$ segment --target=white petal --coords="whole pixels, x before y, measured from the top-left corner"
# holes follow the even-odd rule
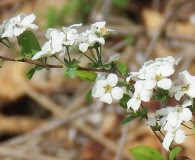
[[[179,101],[181,98],[185,93],[185,91],[179,91],[174,95],[175,99]]]
[[[181,112],[179,114],[179,118],[183,121],[188,121],[192,119],[192,113],[190,109],[188,108],[183,108]]]
[[[92,96],[96,98],[99,97],[100,97],[105,93],[105,89],[102,87],[94,86],[92,90]]]
[[[86,52],[89,46],[89,44],[87,43],[80,43],[79,46],[79,51],[84,52],[82,53]]]
[[[156,126],[156,118],[154,117],[149,117],[147,121],[147,124],[151,126]]]
[[[184,142],[186,136],[185,135],[183,131],[181,130],[177,130],[175,134],[175,138],[174,139],[176,143],[180,144]]]
[[[110,93],[106,93],[104,94],[100,97],[100,101],[102,101],[106,103],[111,104],[112,102],[112,98]]]
[[[167,132],[167,133],[164,138],[163,143],[162,143],[164,148],[168,151],[169,151],[169,148],[174,138],[174,137],[172,133],[173,132]]]
[[[152,90],[145,90],[145,89],[141,91],[140,94],[141,100],[145,102],[149,102],[152,95]]]
[[[118,87],[114,87],[111,92],[111,94],[113,98],[118,100],[122,98],[123,97],[123,93],[124,93],[122,88]]]
[[[182,107],[184,108],[188,106],[191,106],[192,104],[192,100],[188,100],[188,99],[184,101]]]
[[[191,98],[195,98],[195,87],[191,88],[187,91],[187,93]],[[193,83],[195,83],[194,81]]]
[[[139,109],[141,102],[142,101],[135,99],[137,98],[131,98],[127,103],[128,108],[132,108],[135,112],[136,111]]]
[[[163,90],[168,90],[171,86],[172,85],[172,81],[170,79],[164,78],[162,80],[158,81],[157,86],[160,88],[165,89]]]
[[[113,87],[116,86],[117,82],[118,84],[118,76],[115,74],[112,73],[108,75],[107,79],[107,83],[111,86]]]
[[[36,18],[34,14],[31,14],[25,17],[24,18],[21,23],[26,26],[33,22],[35,19]]]

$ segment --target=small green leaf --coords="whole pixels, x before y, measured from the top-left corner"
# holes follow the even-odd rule
[[[169,155],[169,160],[174,160],[174,159],[179,152],[181,151],[181,147],[178,146],[172,150],[171,151]]]
[[[86,101],[89,105],[92,101],[92,97],[91,95],[92,93],[92,89],[91,89],[87,92],[86,97]]]
[[[110,70],[112,67],[112,65],[110,64],[104,64],[104,68],[107,70]]]
[[[133,156],[134,156],[136,160],[165,160],[161,154],[156,150],[150,147],[146,146],[137,146],[135,147],[134,147],[129,150]]]
[[[74,78],[76,75],[77,68],[70,68],[66,66],[65,67],[65,76],[69,78]]]
[[[95,80],[97,76],[97,74],[93,72],[82,70],[78,70],[77,69],[76,74],[80,79],[87,81],[95,81]]]
[[[143,107],[141,111],[138,113],[142,116],[144,116],[148,113],[148,109],[145,107]]]
[[[132,115],[124,119],[121,123],[123,125],[129,122],[130,122],[135,119],[139,117],[140,115],[135,114],[137,115]]]
[[[121,75],[126,76],[128,74],[127,71],[127,65],[119,61],[116,61],[116,65],[117,69]]]
[[[26,76],[26,78],[30,80],[33,76],[35,72],[35,68],[31,68],[27,73]]]
[[[127,103],[130,98],[130,96],[126,94],[124,94],[122,99],[120,99],[119,103],[121,107],[124,107],[122,108],[127,109]]]
[[[30,58],[34,56],[37,52],[41,50],[41,48],[38,41],[36,37],[32,31],[26,30],[28,31],[24,31],[21,35],[18,36],[18,43],[21,49],[21,55],[19,56],[26,57],[30,57]]]

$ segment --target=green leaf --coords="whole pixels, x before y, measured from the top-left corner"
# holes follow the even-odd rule
[[[127,74],[127,65],[119,61],[116,61],[116,65],[117,69],[121,75],[126,76],[127,76],[128,72]]]
[[[137,115],[132,115],[124,119],[121,123],[123,125],[129,122],[130,122],[135,119],[139,117],[141,115],[135,114]]]
[[[35,72],[35,68],[31,68],[27,73],[26,76],[26,78],[30,80],[33,76]]]
[[[158,88],[154,96],[154,99],[157,100],[161,101],[162,104],[166,103],[169,95],[169,91],[167,90],[163,90],[165,89]]]
[[[91,95],[92,93],[92,89],[91,89],[87,92],[86,97],[86,101],[89,105],[92,101],[92,97]]]
[[[142,116],[144,116],[148,113],[148,109],[145,107],[143,107],[141,111],[138,113]]]
[[[66,66],[65,67],[65,76],[69,78],[74,78],[76,75],[77,68],[70,68]]]
[[[179,152],[181,151],[181,147],[178,146],[172,150],[171,151],[169,155],[169,160],[174,160],[174,159]]]
[[[150,147],[146,146],[135,146],[137,147],[132,148],[129,150],[133,156],[134,156],[136,160],[165,160],[161,154],[156,150]]]
[[[76,76],[77,76],[81,79],[87,81],[95,81],[95,80],[97,76],[97,74],[93,72],[82,70],[77,70],[76,72]]]
[[[127,103],[130,98],[130,96],[126,94],[124,94],[122,99],[121,100],[120,98],[119,105],[125,109],[127,109]]]
[[[28,31],[24,31],[21,35],[18,36],[18,43],[21,49],[21,54],[20,56],[24,57],[28,57],[32,58],[37,52],[41,50],[41,48],[38,41],[36,37],[32,31],[26,30]]]

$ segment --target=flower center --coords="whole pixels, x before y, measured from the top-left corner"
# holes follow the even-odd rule
[[[108,85],[107,84],[104,88],[107,93],[110,93],[112,90],[112,86]]]
[[[156,75],[156,80],[159,81],[164,78],[162,76],[160,73],[160,75]]]
[[[182,86],[182,90],[184,91],[189,90],[189,84],[186,84],[188,85]]]

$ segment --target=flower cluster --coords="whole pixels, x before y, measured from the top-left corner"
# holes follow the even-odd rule
[[[36,25],[31,23],[36,19],[34,18],[36,18],[34,14],[27,15],[23,13],[19,14],[19,15],[8,20],[5,20],[1,26],[0,24],[0,34],[1,38],[9,38],[16,37],[23,33],[26,29],[33,29],[35,30],[39,27]]]
[[[105,44],[105,41],[104,37],[107,36],[111,31],[111,33],[115,33],[115,31],[107,28],[105,27],[106,23],[105,21],[102,22],[97,22],[91,25],[91,28],[83,32],[79,33],[78,32],[74,27],[78,27],[82,25],[83,24],[75,24],[68,27],[63,27],[62,30],[59,30],[51,28],[47,30],[46,37],[48,40],[43,46],[41,51],[35,54],[32,59],[38,59],[42,57],[48,57],[53,55],[59,52],[61,57],[67,53],[77,51],[84,52],[82,53],[86,52],[88,48],[93,48],[96,44],[103,45]]]
[[[131,78],[132,79],[136,81],[134,87],[134,93],[131,99],[127,102],[128,108],[132,108],[135,112],[136,111],[138,110],[141,103],[141,101],[148,102],[149,102],[153,94],[153,90],[157,88],[160,88],[166,90],[170,89],[172,82],[168,77],[174,73],[174,66],[177,65],[180,59],[175,60],[172,56],[168,56],[170,57],[162,58],[158,58],[154,60],[156,61],[149,60],[151,61],[146,62],[138,72],[131,72],[129,78],[128,76],[126,80],[129,82]]]
[[[166,131],[167,131],[163,141],[163,147],[167,150],[169,150],[169,148],[172,142],[174,141],[179,144],[184,142],[185,136],[186,138],[184,131],[180,129],[180,126],[185,122],[190,121],[192,117],[192,113],[190,109],[186,107],[193,105],[191,100],[186,100],[182,105],[170,106],[169,106],[165,108],[161,108],[161,109],[156,111],[156,113],[155,117],[150,117],[148,120],[148,124],[154,127],[159,127]]]

